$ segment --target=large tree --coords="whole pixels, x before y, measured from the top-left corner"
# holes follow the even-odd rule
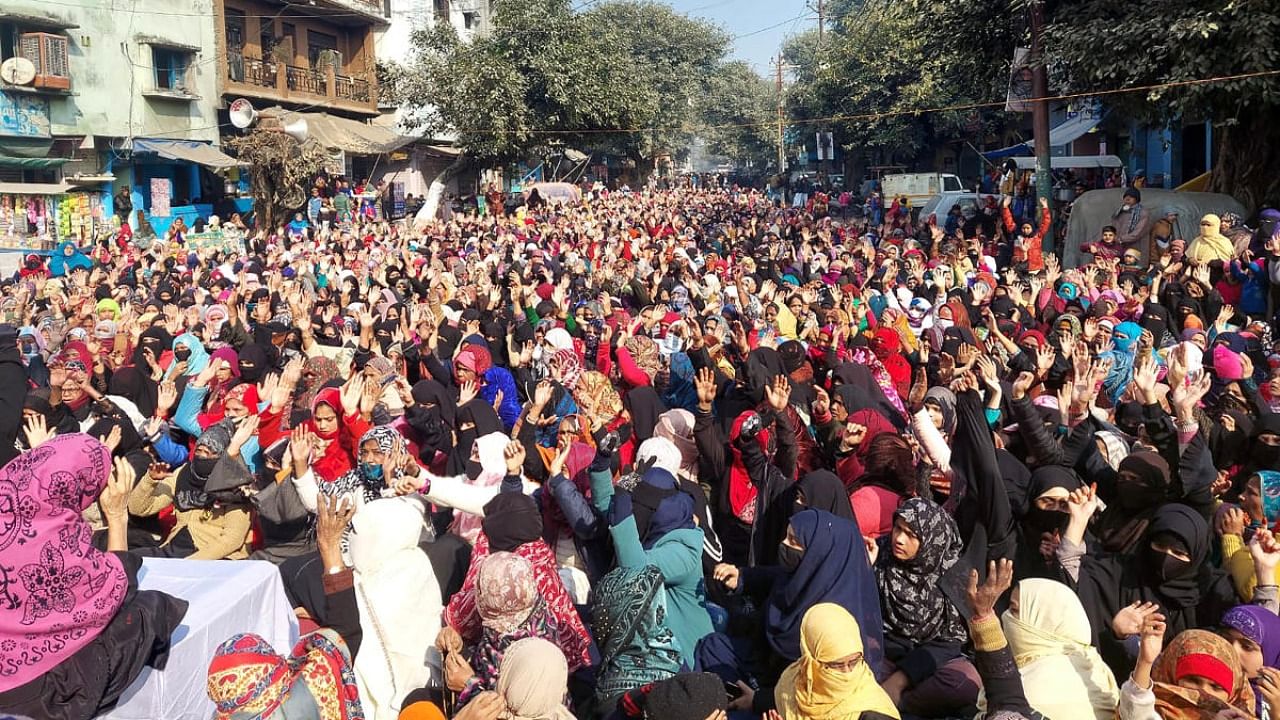
[[[823,39],[814,30],[789,39],[783,50],[794,80],[787,97],[790,117],[807,129],[833,128],[844,147],[872,151],[887,161],[908,162],[943,141],[979,137],[1008,119],[1002,112],[954,111],[920,113],[916,110],[980,103],[1003,93],[1008,60],[1017,41],[1017,32],[986,5],[958,0],[836,0],[829,4],[831,21]]]
[[[1275,43],[1280,34],[1280,4],[1273,0],[1146,0],[1138,4],[1105,0],[1062,0],[1046,7],[1048,24],[1046,48],[1055,83],[1068,92],[1087,92],[1171,83],[1175,85],[1147,91],[1103,96],[1106,104],[1126,115],[1157,127],[1184,121],[1212,120],[1217,142],[1210,188],[1233,195],[1251,209],[1280,202],[1280,124],[1274,120],[1280,110],[1280,77],[1273,75],[1227,81],[1199,82],[1219,77],[1280,70],[1280,50]]]
[[[776,136],[776,91],[773,85],[761,77],[745,62],[735,61],[720,64],[708,79],[704,90],[695,101],[695,110],[699,123],[697,132],[711,154],[728,158],[741,166],[750,165],[761,167],[767,164],[774,155]]]
[[[696,102],[728,49],[728,37],[714,25],[679,14],[665,4],[643,0],[619,0],[597,4],[575,13],[568,0],[497,0],[490,33],[465,42],[445,23],[415,32],[413,55],[383,71],[388,99],[418,109],[412,116],[431,133],[453,134],[470,156],[486,159],[510,159],[553,146],[612,151],[640,160],[663,150],[677,153],[687,146],[694,130]]]

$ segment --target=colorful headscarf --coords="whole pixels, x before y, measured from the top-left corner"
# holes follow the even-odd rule
[[[572,392],[576,387],[584,371],[581,362],[575,352],[571,349],[556,349],[551,356],[550,363],[559,373],[559,382],[566,388]]]
[[[1225,639],[1207,630],[1191,629],[1178,634],[1159,655],[1151,672],[1158,716],[1165,720],[1200,720],[1205,716],[1201,710],[1202,692],[1177,685],[1178,678],[1188,675],[1203,676],[1209,672],[1218,678],[1228,695],[1228,703],[1251,717],[1255,707],[1255,699],[1235,650]]]
[[[681,654],[674,635],[667,622],[667,599],[663,576],[657,567],[650,565],[639,569],[617,568],[602,577],[593,588],[593,631],[601,650],[600,667],[596,681],[596,695],[601,707],[613,707],[623,693],[673,676],[681,671]]]
[[[323,629],[301,637],[288,657],[281,656],[261,637],[255,634],[237,634],[219,645],[209,666],[206,692],[215,705],[214,720],[273,720],[296,717],[314,717],[326,720],[362,720],[365,716],[360,703],[350,657],[342,640],[335,631]]]
[[[130,583],[118,557],[99,550],[92,543],[92,530],[80,514],[98,499],[110,473],[110,453],[102,443],[83,433],[58,435],[0,468],[0,504],[8,508],[6,521],[0,527],[0,556],[12,571],[3,587],[8,602],[0,603],[0,645],[6,661],[0,664],[0,692],[5,692],[39,678],[98,637],[122,605]]]

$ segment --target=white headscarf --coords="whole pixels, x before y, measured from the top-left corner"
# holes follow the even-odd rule
[[[506,704],[506,710],[498,716],[506,720],[573,720],[573,716],[562,703],[567,690],[568,665],[562,651],[554,644],[544,639],[532,637],[516,641],[507,648],[500,664],[497,691]]]
[[[1064,584],[1052,580],[1031,578],[1021,581],[1018,586],[1018,615],[1007,610],[1002,617],[1003,629],[1019,669],[1028,702],[1032,708],[1046,717],[1107,720],[1114,718],[1119,698],[1119,690],[1112,673],[1091,643],[1091,625],[1077,594]],[[980,701],[980,708],[985,702],[984,696]]]
[[[654,436],[642,442],[637,451],[636,460],[638,465],[652,460],[653,466],[667,471],[674,477],[678,477],[682,459],[680,451],[672,441],[663,437]]]
[[[443,609],[438,581],[427,556],[418,548],[422,533],[428,529],[422,500],[412,497],[377,499],[361,506],[351,520],[350,548],[363,640],[354,667],[362,705],[369,720],[396,720],[405,695],[440,679],[441,659],[434,646]]]

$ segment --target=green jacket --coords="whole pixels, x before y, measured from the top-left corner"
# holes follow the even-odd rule
[[[678,641],[683,662],[690,668],[694,668],[694,654],[699,641],[714,631],[706,606],[706,595],[701,561],[705,533],[699,528],[674,530],[666,534],[647,550],[642,546],[634,517],[629,515],[618,524],[610,527],[619,566],[636,569],[649,565],[656,566],[662,574],[668,597],[668,625]],[[611,472],[591,472],[592,499],[599,511],[607,517],[614,493]]]

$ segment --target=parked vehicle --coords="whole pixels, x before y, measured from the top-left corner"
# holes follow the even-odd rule
[[[925,203],[933,196],[944,193],[963,192],[965,189],[959,177],[953,174],[935,173],[906,173],[885,175],[881,181],[884,198],[889,201],[894,198],[907,197],[913,207],[919,207]]]

